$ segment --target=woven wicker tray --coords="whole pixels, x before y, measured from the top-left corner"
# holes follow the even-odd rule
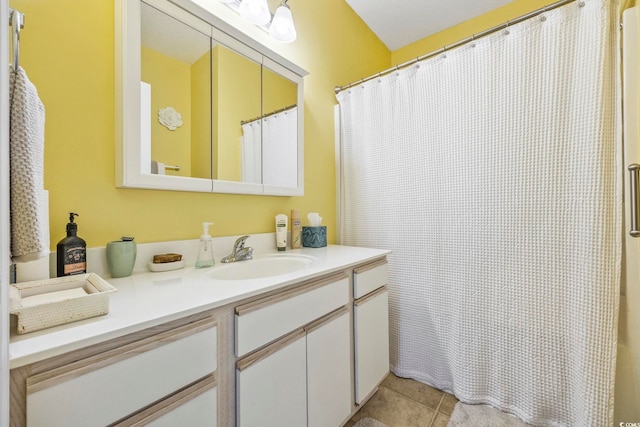
[[[77,321],[96,316],[107,314],[109,310],[109,294],[118,290],[95,273],[84,274],[15,284],[10,285],[9,296],[10,314],[17,316],[17,333],[22,334]],[[31,298],[32,304],[27,304],[31,296],[39,299]]]

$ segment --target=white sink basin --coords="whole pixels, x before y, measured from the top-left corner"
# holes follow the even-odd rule
[[[315,258],[311,256],[296,254],[275,254],[262,256],[246,261],[241,261],[233,263],[216,265],[209,275],[214,279],[223,280],[242,280],[255,279],[287,274],[307,268],[313,264]]]

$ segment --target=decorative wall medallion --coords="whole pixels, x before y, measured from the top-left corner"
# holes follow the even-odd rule
[[[170,130],[174,131],[183,124],[181,114],[171,107],[166,107],[158,111],[159,122]]]

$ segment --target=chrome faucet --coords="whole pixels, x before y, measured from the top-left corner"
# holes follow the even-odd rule
[[[221,263],[229,263],[248,260],[252,260],[253,248],[249,247],[245,247],[245,242],[250,236],[246,235],[237,239],[234,244],[232,254],[228,255],[221,259]]]

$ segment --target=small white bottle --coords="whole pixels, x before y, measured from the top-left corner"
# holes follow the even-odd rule
[[[203,229],[203,233],[200,237],[199,248],[198,252],[197,259],[195,266],[196,269],[205,268],[214,266],[215,262],[213,254],[212,238],[209,234],[209,226],[214,224],[211,222],[202,222]]]

